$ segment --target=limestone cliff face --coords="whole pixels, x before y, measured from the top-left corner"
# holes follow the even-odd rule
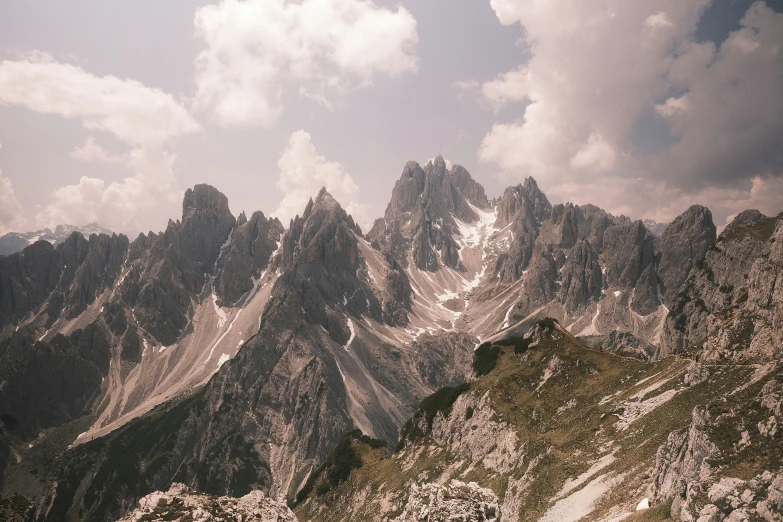
[[[514,240],[509,247],[508,252],[498,257],[496,270],[500,279],[508,283],[518,280],[527,268],[533,255],[533,248],[542,223],[550,218],[552,210],[551,205],[532,178],[527,178],[523,184],[507,188],[497,205],[498,210],[495,227],[501,229],[510,225]]]
[[[668,225],[660,237],[660,257],[658,272],[662,285],[662,289],[667,306],[671,306],[680,287],[684,282],[696,262],[703,258],[709,248],[716,242],[716,228],[713,223],[711,212],[706,207],[694,205]]]
[[[415,162],[410,162],[406,165],[401,178],[397,181],[383,219],[377,220],[368,234],[368,239],[385,253],[390,253],[403,267],[408,265],[407,253],[409,252],[416,267],[422,270],[435,271],[442,265],[464,270],[461,264],[458,245],[454,237],[459,231],[455,218],[465,222],[474,222],[478,217],[470,205],[485,209],[488,204],[482,187],[475,182],[464,168],[457,166],[448,171],[445,162],[440,156],[423,168]]]
[[[564,305],[565,309],[569,314],[576,315],[585,310],[591,301],[596,301],[600,299],[603,282],[601,268],[598,255],[588,241],[582,240],[571,249],[560,273],[561,279],[561,284],[558,297]]]
[[[236,222],[228,207],[227,198],[213,187],[206,185],[197,185],[192,189],[188,189],[183,200],[182,222],[169,221],[166,231],[156,238],[144,255],[132,266],[119,291],[125,305],[134,310],[135,323],[164,345],[169,345],[176,341],[188,322],[192,301],[203,289],[208,277],[216,275],[216,261]],[[136,241],[145,242],[145,237]],[[137,245],[133,250],[141,250]]]
[[[781,241],[781,217],[766,217],[755,211],[746,211],[737,216],[724,230],[701,262],[697,263],[679,292],[667,319],[660,349],[663,354],[687,352],[701,355],[710,359],[728,359],[768,360],[776,357],[779,335],[780,300],[777,294],[776,281],[780,278],[779,245]]]
[[[85,415],[97,395],[111,356],[111,334],[105,326],[85,323],[80,329],[69,329],[63,334],[53,332],[56,325],[72,323],[99,299],[117,280],[123,260],[128,248],[128,239],[124,236],[91,235],[88,240],[75,231],[67,240],[55,248],[45,241],[40,241],[15,254],[0,258],[0,383],[0,411],[11,434],[21,440],[33,439],[42,429],[54,427]]]
[[[283,226],[277,218],[267,219],[262,212],[255,212],[248,221],[242,213],[236,226],[231,233],[231,239],[225,250],[224,256],[219,260],[219,272],[216,283],[216,293],[221,299],[230,304],[236,304],[254,288],[254,281],[258,279],[261,273],[269,264],[279,244],[284,230]]]

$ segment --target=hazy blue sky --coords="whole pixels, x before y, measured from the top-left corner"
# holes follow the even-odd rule
[[[710,206],[720,226],[726,218],[749,206],[771,214],[783,211],[783,2],[680,0],[539,1],[535,0],[426,0],[394,2],[357,0],[69,1],[24,0],[0,3],[0,231],[94,221],[127,233],[164,228],[168,217],[179,218],[182,191],[197,183],[211,183],[228,196],[232,212],[261,210],[288,219],[324,184],[365,227],[382,213],[406,160],[424,161],[439,154],[466,167],[493,197],[532,174],[553,202],[595,203],[612,212],[666,221],[696,202]]]

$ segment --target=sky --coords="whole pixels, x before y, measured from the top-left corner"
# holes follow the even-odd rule
[[[466,167],[492,198],[532,175],[552,202],[593,203],[612,213],[667,222],[695,203],[709,206],[719,227],[745,208],[756,208],[771,216],[783,209],[783,0],[765,2],[745,0],[550,0],[165,0],[68,1],[25,0],[0,3],[0,233],[96,221],[120,233],[163,230],[169,218],[180,218],[183,190],[207,182],[227,195],[232,213],[260,211],[280,218],[286,225],[324,185],[366,230],[383,212],[407,160],[423,163],[438,155]]]

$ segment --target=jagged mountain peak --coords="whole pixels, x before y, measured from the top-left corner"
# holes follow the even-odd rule
[[[216,219],[235,221],[235,219],[229,210],[228,199],[225,195],[213,186],[206,184],[197,184],[191,189],[187,189],[183,198],[183,212],[182,219],[183,223],[188,220],[193,218],[196,214],[203,217],[208,215]]]
[[[455,238],[462,236],[456,219],[464,223],[476,223],[479,219],[479,210],[486,209],[489,204],[483,187],[473,179],[465,168],[458,165],[448,169],[444,159],[439,156],[422,168],[417,162],[408,162],[394,188],[383,219],[377,220],[367,237],[378,247],[404,266],[409,264],[408,253],[412,254],[413,262],[420,270],[436,271],[443,265],[460,270],[464,270],[459,254],[459,247]]]

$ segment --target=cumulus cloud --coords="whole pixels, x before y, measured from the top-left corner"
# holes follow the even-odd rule
[[[713,44],[688,43],[685,48],[686,53],[671,64],[669,75],[676,88],[688,93],[678,98],[670,97],[656,109],[680,139],[662,156],[660,166],[654,173],[674,183],[681,182],[700,188],[728,183],[772,172],[783,173],[783,62],[780,57],[783,46],[783,15],[773,11],[763,3],[759,2],[752,5],[742,20],[740,29],[730,34],[717,50]]]
[[[417,70],[416,45],[417,41],[416,22],[411,13],[401,6],[393,10],[380,7],[369,0],[223,0],[219,3],[201,7],[195,14],[196,34],[207,44],[196,60],[197,107],[211,110],[221,124],[272,126],[283,110],[282,93],[284,86],[296,85],[301,94],[331,109],[330,94],[371,84],[374,76],[380,74],[392,77]]]
[[[318,154],[311,140],[311,135],[302,129],[291,134],[288,144],[277,162],[281,172],[276,185],[285,195],[273,215],[279,218],[286,226],[293,217],[301,214],[310,198],[315,196],[323,186],[345,209],[363,229],[367,229],[371,224],[366,208],[358,202],[359,189],[352,177],[339,162],[329,161],[323,156]]]
[[[13,231],[23,231],[26,225],[26,221],[24,212],[16,197],[11,180],[3,176],[2,170],[0,173],[0,235]]]
[[[93,136],[88,136],[88,137],[83,145],[75,148],[70,155],[72,158],[87,162],[117,163],[123,161],[122,157],[109,154],[98,144]]]
[[[52,200],[35,216],[39,226],[51,226],[61,223],[81,224],[95,220],[118,231],[134,232],[147,227],[159,228],[161,219],[176,213],[181,196],[172,169],[174,157],[166,148],[176,137],[199,131],[200,127],[181,104],[170,95],[158,89],[148,87],[136,81],[109,76],[99,77],[71,64],[57,62],[44,53],[32,53],[20,61],[0,61],[0,104],[21,106],[36,112],[80,120],[86,129],[108,133],[128,147],[129,151],[120,159],[105,152],[92,137],[71,153],[73,157],[87,161],[122,162],[134,173],[120,182],[107,183],[102,179],[82,177],[79,183],[58,188],[51,193]]]
[[[26,221],[24,212],[16,197],[11,180],[3,176],[2,170],[0,173],[0,236],[11,231],[22,231],[26,224]],[[0,151],[3,147],[1,141],[0,143]]]
[[[35,53],[20,61],[0,61],[0,104],[19,105],[36,112],[81,119],[85,128],[109,132],[121,141],[137,145],[160,144],[180,135],[198,131],[200,126],[191,118],[186,109],[170,95],[158,89],[150,88],[136,81],[109,76],[99,77],[71,64],[57,62],[44,53]]]
[[[164,224],[166,218],[177,215],[182,198],[182,192],[177,185],[172,166],[176,156],[159,148],[136,148],[129,153],[126,164],[134,173],[120,181],[107,183],[102,179],[83,176],[78,183],[64,186],[53,191],[51,201],[35,216],[39,226],[52,226],[59,223],[82,224],[96,221],[114,231],[136,232],[141,230],[158,229]]]
[[[532,174],[553,197],[588,202],[587,195],[594,191],[594,202],[611,209],[626,208],[631,215],[648,215],[662,208],[671,208],[671,214],[658,216],[664,221],[683,210],[680,206],[697,196],[711,199],[698,202],[729,210],[721,196],[752,205],[753,188],[783,174],[783,157],[779,144],[783,136],[783,89],[783,64],[778,56],[783,45],[783,16],[769,9],[762,1],[752,5],[736,30],[718,47],[712,42],[695,42],[694,31],[709,1],[637,0],[538,2],[531,0],[491,0],[491,5],[502,25],[521,24],[533,56],[527,62],[482,85],[481,96],[494,108],[524,100],[519,119],[495,124],[484,137],[478,153],[481,160],[496,165],[506,181],[515,181]],[[636,151],[632,135],[644,113],[668,123],[674,145],[647,157]]]
[[[484,83],[481,88],[482,95],[490,104],[496,110],[508,103],[522,101],[528,97],[528,92],[526,87],[528,84],[528,70],[524,66],[518,69],[509,71],[500,75],[494,80]]]

